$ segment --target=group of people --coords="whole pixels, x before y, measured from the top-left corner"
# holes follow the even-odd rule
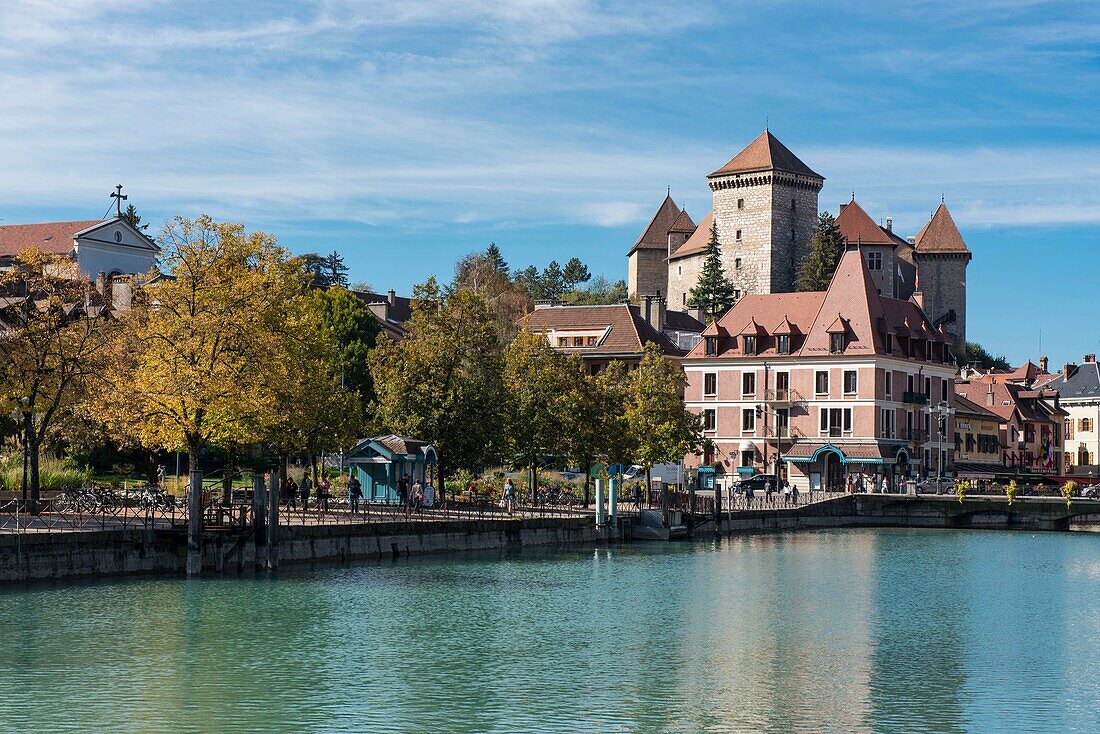
[[[297,509],[300,500],[302,511],[308,511],[311,497],[313,493],[313,483],[307,472],[302,478],[301,483],[296,483],[292,477],[288,478],[284,494],[285,502],[288,508]],[[322,511],[327,512],[331,496],[331,485],[327,478],[322,476],[317,483],[316,499],[317,505]],[[349,482],[349,493],[351,486]]]
[[[431,506],[435,502],[430,502],[424,486],[420,480],[414,478],[410,486],[409,475],[405,474],[398,482],[397,488],[399,505],[404,511],[407,518],[411,510],[415,511],[418,515],[422,514],[425,506]]]

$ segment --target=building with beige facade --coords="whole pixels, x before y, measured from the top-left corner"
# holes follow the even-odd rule
[[[714,469],[719,482],[728,483],[745,474],[779,472],[801,489],[845,489],[849,482],[897,489],[902,479],[943,471],[950,475],[954,464],[954,429],[950,417],[940,424],[926,408],[931,404],[953,405],[956,369],[948,338],[914,302],[881,295],[858,246],[851,246],[844,252],[828,291],[745,295],[732,309],[703,332],[703,340],[683,360],[687,381],[685,405],[702,416],[707,446],[703,455],[685,457],[687,467]]]

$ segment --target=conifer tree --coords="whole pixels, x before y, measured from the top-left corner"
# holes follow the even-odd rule
[[[844,247],[844,240],[835,223],[835,218],[828,212],[822,212],[819,216],[816,230],[810,242],[810,248],[800,263],[795,283],[796,291],[822,291],[827,290],[834,274]]]
[[[509,267],[498,246],[492,241],[486,250],[485,255],[487,260],[498,273],[507,277],[509,274]]]
[[[721,260],[721,252],[718,240],[716,224],[712,223],[710,239],[704,251],[704,264],[697,285],[689,294],[689,305],[696,308],[702,308],[709,319],[716,319],[725,313],[735,302],[735,288],[725,273]]]

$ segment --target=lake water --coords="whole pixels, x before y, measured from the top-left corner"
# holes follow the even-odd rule
[[[161,579],[0,589],[0,731],[542,732],[1100,732],[1100,535],[860,530],[742,537],[722,541],[414,560],[280,573],[276,579]]]

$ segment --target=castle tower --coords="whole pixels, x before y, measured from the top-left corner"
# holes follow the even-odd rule
[[[840,205],[840,210],[835,222],[836,226],[848,245],[859,249],[867,267],[868,272],[879,294],[891,298],[899,298],[897,291],[900,285],[897,274],[900,269],[896,263],[896,252],[900,238],[893,236],[892,232],[876,224],[867,213],[856,201],[853,194],[852,200],[848,203]]]
[[[815,229],[818,213],[818,195],[825,178],[812,170],[779,141],[767,129],[721,168],[708,175],[708,183],[712,191],[713,213],[727,271],[736,288],[744,294],[755,294],[792,291],[797,268]]]
[[[676,205],[669,194],[667,195],[628,254],[628,294],[631,299],[637,299],[645,295],[666,294],[668,275],[667,259],[669,252],[683,245],[696,228],[687,213]]]
[[[916,267],[916,292],[914,296],[935,326],[942,326],[956,348],[960,348],[966,340],[966,269],[972,255],[962,238],[945,204],[941,203],[931,219],[914,239],[913,255]]]

